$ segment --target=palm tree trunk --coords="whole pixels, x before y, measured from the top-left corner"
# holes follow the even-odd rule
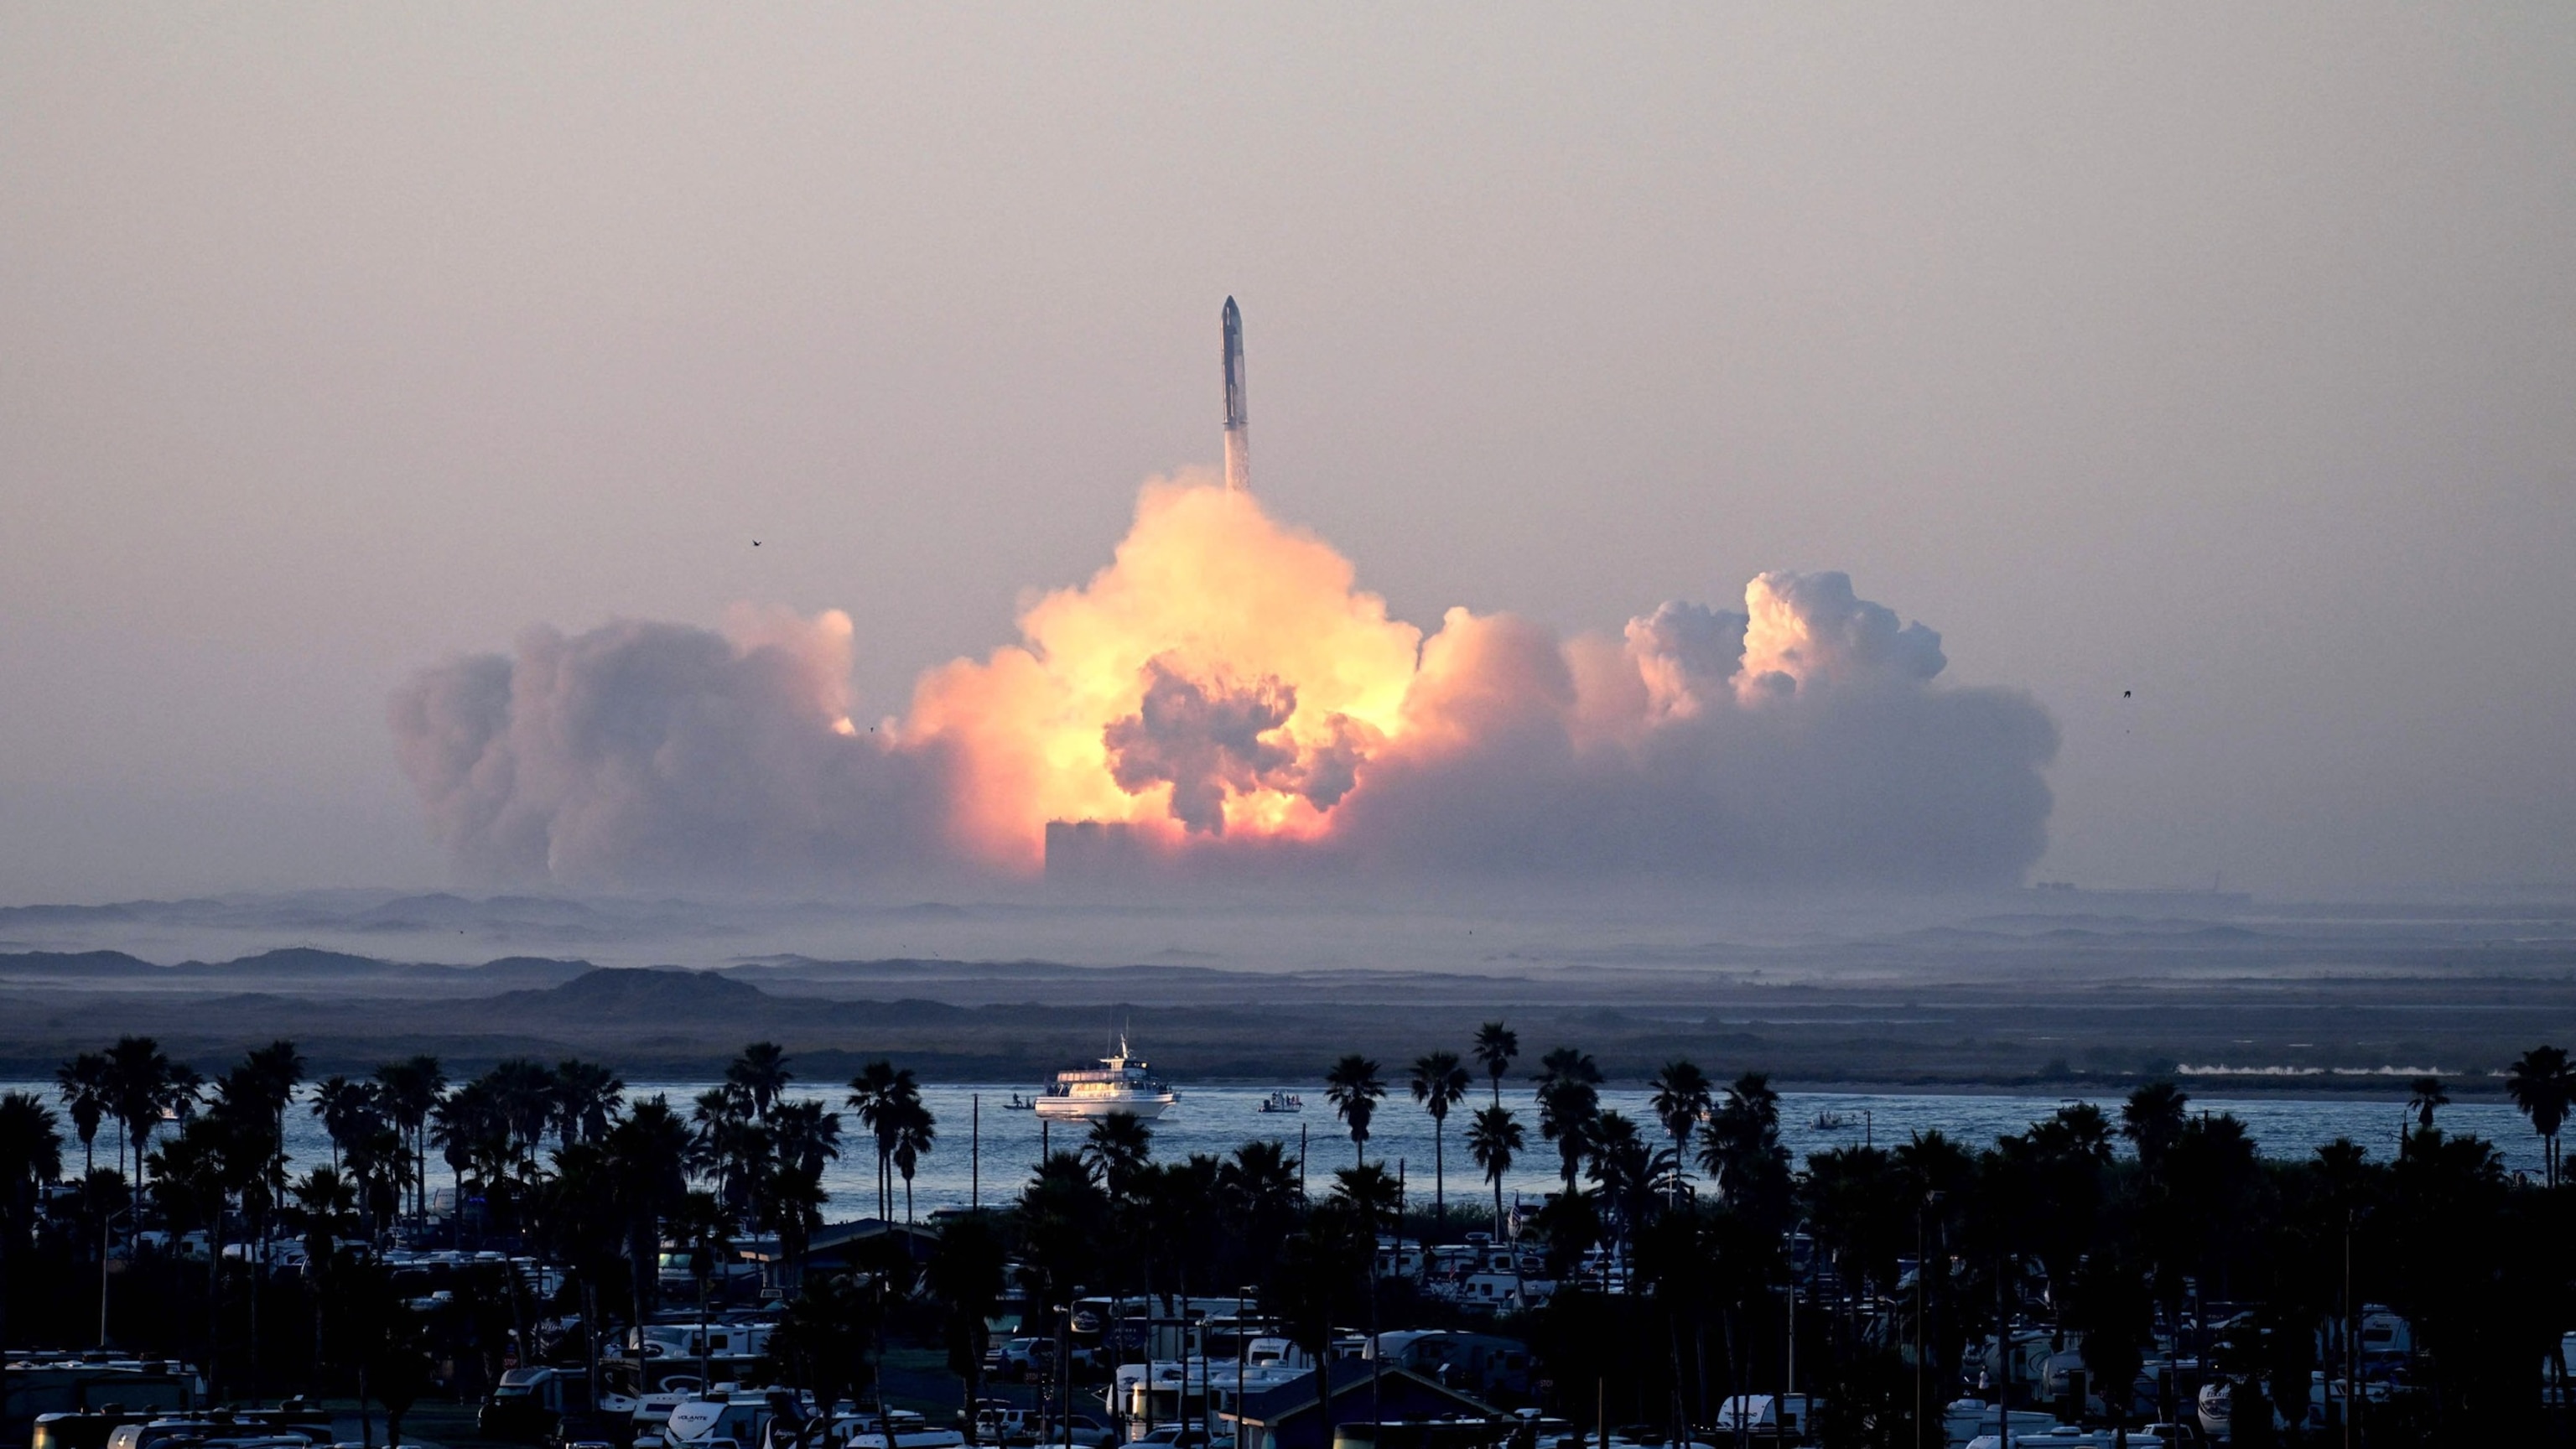
[[[1435,1223],[1445,1222],[1445,1170],[1443,1141],[1445,1130],[1445,1112],[1435,1118]]]
[[[255,1217],[253,1222],[254,1238],[251,1250],[253,1254],[248,1339],[249,1386],[253,1406],[257,1407],[263,1400],[261,1367],[260,1302],[266,1279],[265,1260],[267,1241],[264,1213]]]
[[[220,1318],[220,1278],[222,1245],[221,1208],[219,1203],[210,1219],[209,1236],[209,1337],[206,1367],[206,1378],[211,1399],[221,1399],[220,1374],[217,1356],[221,1341]]]
[[[583,1284],[584,1336],[586,1352],[586,1387],[592,1409],[596,1411],[600,1401],[600,1339],[602,1323],[598,1308],[597,1283],[585,1272]]]
[[[328,1271],[326,1262],[312,1262],[308,1256],[305,1278],[310,1290],[313,1315],[313,1350],[308,1382],[308,1397],[318,1402],[322,1397],[326,1312],[324,1274]]]

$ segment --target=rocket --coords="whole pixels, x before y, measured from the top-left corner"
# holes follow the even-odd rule
[[[1222,313],[1225,414],[1224,433],[1225,480],[1228,491],[1249,491],[1248,412],[1240,312],[1233,298],[1227,297]]]

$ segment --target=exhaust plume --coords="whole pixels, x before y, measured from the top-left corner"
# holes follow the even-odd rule
[[[1084,584],[1046,594],[1021,614],[1021,642],[925,672],[903,717],[864,731],[850,723],[848,618],[742,614],[721,634],[669,624],[618,622],[573,638],[533,631],[512,658],[477,656],[423,671],[393,701],[396,746],[439,838],[466,875],[598,883],[737,879],[850,881],[962,869],[1028,876],[1042,869],[1050,822],[1096,822],[1165,871],[1345,873],[1366,879],[1529,874],[1812,885],[1964,885],[2014,881],[2043,849],[2055,725],[2025,694],[1935,685],[1946,663],[1937,633],[1858,596],[1842,573],[1764,573],[1746,586],[1742,612],[1671,601],[1629,622],[1621,636],[1562,638],[1532,621],[1453,608],[1428,638],[1358,586],[1352,564],[1314,535],[1271,519],[1249,492],[1200,475],[1149,482],[1113,560]]]

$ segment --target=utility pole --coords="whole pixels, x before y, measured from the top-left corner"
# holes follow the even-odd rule
[[[2344,1353],[2344,1417],[2343,1436],[2345,1449],[2354,1449],[2361,1398],[2357,1364],[2357,1313],[2352,1294],[2352,1245],[2353,1211],[2348,1205],[2343,1242]],[[2562,1412],[2566,1406],[2563,1400],[2564,1386],[2562,1381]]]
[[[970,1208],[980,1211],[980,1093],[974,1093],[971,1099],[970,1120]]]
[[[1996,1262],[1996,1292],[1997,1398],[1999,1438],[2000,1449],[2010,1449],[2009,1402],[2012,1378],[2009,1316],[2007,1310],[2005,1281],[2006,1257],[1999,1250]]]
[[[1929,1270],[1927,1222],[1929,1199],[1918,1205],[1918,1240],[1916,1298],[1914,1321],[1914,1426],[1913,1439],[1917,1449],[1922,1449],[1924,1440],[1925,1382],[1925,1343],[1924,1320],[1926,1299],[1926,1282]]]

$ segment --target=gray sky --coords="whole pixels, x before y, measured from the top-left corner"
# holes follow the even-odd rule
[[[1258,477],[1271,509],[1330,538],[1403,616],[1430,627],[1451,603],[1606,630],[1672,596],[1733,605],[1759,569],[1847,569],[1861,593],[1941,631],[1953,681],[2028,687],[2064,728],[2045,878],[2332,893],[2576,879],[2576,11],[2566,7],[1461,8],[883,13],[618,7],[15,7],[0,27],[0,899],[88,898],[230,887],[439,880],[443,868],[391,758],[384,701],[425,662],[623,615],[712,625],[737,600],[847,609],[858,621],[864,713],[896,711],[920,667],[1007,641],[1024,590],[1077,581],[1107,559],[1145,475],[1217,458],[1216,308],[1229,291],[1245,306]]]

